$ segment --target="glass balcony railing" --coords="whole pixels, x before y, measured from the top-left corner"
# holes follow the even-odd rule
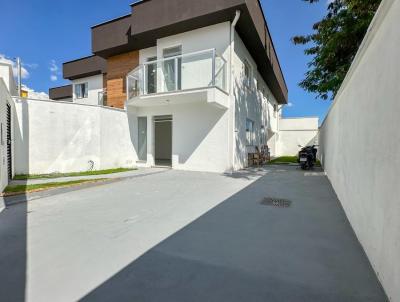
[[[155,61],[146,62],[138,67],[128,74],[127,79],[127,93],[128,99],[140,96],[161,93],[172,92],[213,87],[216,87],[227,92],[227,64],[225,59],[216,53],[215,49],[180,55]]]

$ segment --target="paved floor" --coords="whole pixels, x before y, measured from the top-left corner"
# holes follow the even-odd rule
[[[231,175],[223,175],[166,170],[160,173],[41,198],[9,207],[0,216],[0,301],[7,301],[162,301],[387,301],[385,296],[347,220],[326,177],[321,173],[306,174],[294,167],[271,167],[263,170],[253,170]],[[289,208],[278,208],[259,204],[264,197],[286,198],[293,202]]]

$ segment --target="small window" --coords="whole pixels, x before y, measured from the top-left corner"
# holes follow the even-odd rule
[[[77,99],[87,98],[88,96],[88,83],[86,82],[87,83],[76,84],[75,87],[75,94]]]
[[[245,85],[249,87],[251,87],[251,66],[247,60],[244,60],[244,75]]]
[[[254,121],[250,120],[251,119],[246,119],[246,136],[247,144],[248,146],[252,146],[254,145],[255,137]]]
[[[278,107],[277,104],[275,104],[273,105],[274,111],[274,116],[276,119],[278,111]]]

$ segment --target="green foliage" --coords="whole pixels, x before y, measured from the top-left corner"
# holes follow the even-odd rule
[[[118,173],[132,171],[136,169],[126,168],[117,168],[115,169],[102,170],[90,171],[83,172],[61,173],[42,174],[34,175],[36,174],[30,175],[23,174],[21,175],[15,175],[14,180],[40,179],[48,179],[52,178],[71,177],[86,176],[97,175],[102,175]]]
[[[276,158],[270,161],[269,164],[282,164],[297,163],[297,156],[282,156],[277,158]]]
[[[309,35],[297,36],[292,39],[294,44],[309,45],[309,48],[305,49],[305,54],[314,57],[308,64],[308,70],[305,75],[305,79],[298,84],[307,91],[315,93],[322,99],[334,98],[340,87],[347,73],[377,9],[382,0],[334,0],[328,4],[327,15],[321,20],[313,25],[313,33]],[[320,0],[302,0],[311,3],[317,2]]]
[[[90,180],[80,180],[64,182],[56,182],[39,184],[25,185],[11,185],[7,186],[4,192],[9,194],[11,193],[15,194],[26,193],[35,191],[39,191],[47,189],[55,188],[59,188],[73,186],[88,183],[93,183],[108,180],[106,179],[92,179]]]

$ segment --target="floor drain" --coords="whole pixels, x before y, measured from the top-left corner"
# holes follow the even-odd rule
[[[285,208],[290,207],[292,202],[291,201],[286,199],[277,198],[265,197],[261,202],[262,205],[275,207],[280,208]]]

